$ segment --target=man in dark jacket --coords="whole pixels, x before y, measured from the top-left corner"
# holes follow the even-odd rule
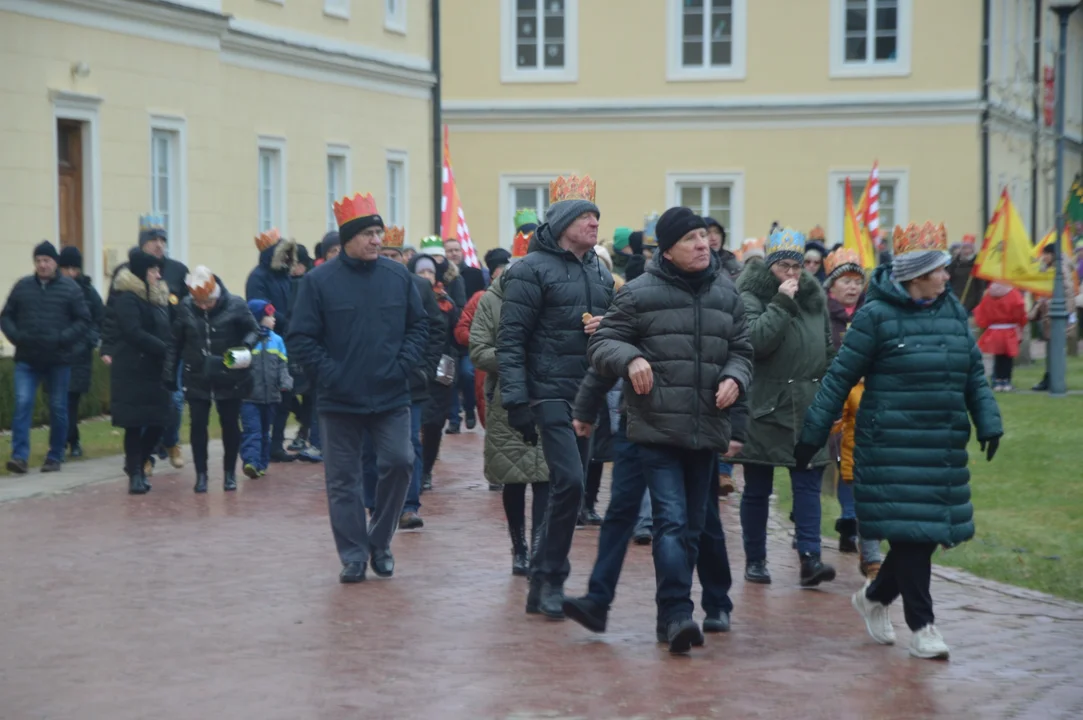
[[[0,327],[7,338],[15,347],[15,411],[12,424],[12,455],[7,465],[9,471],[19,474],[27,473],[30,447],[30,430],[38,385],[44,384],[49,398],[50,416],[50,447],[41,472],[55,472],[61,469],[68,432],[68,395],[71,367],[77,361],[89,335],[90,317],[82,291],[73,280],[57,273],[58,252],[50,242],[44,241],[33,249],[35,274],[21,279],[14,286],[0,315]]]
[[[976,258],[976,252],[973,236],[967,236],[962,242],[951,249],[951,259],[947,269],[950,276],[950,285],[952,290],[969,314],[972,314],[984,295],[987,282],[972,275]]]
[[[559,178],[551,183],[547,222],[538,227],[532,241],[533,251],[510,267],[505,276],[503,302],[497,340],[500,391],[510,426],[533,446],[540,438],[550,474],[550,498],[545,523],[537,538],[526,611],[563,619],[563,584],[570,570],[568,556],[583,495],[589,439],[577,437],[572,427],[571,404],[587,370],[586,350],[588,335],[598,327],[593,316],[604,314],[613,295],[613,277],[595,255],[600,211],[594,203],[594,182],[588,177]]]
[[[469,348],[455,342],[454,347],[459,356],[458,375],[456,382],[459,390],[454,394],[449,419],[448,434],[457,434],[460,430],[461,414],[464,410],[467,429],[473,429],[476,425],[477,419],[476,415],[477,399],[475,393],[475,372],[469,356]],[[464,302],[458,305],[461,311],[476,293],[485,289],[486,283],[483,271],[465,263],[461,242],[454,238],[444,239],[443,244],[447,260],[459,269],[459,278],[451,284],[458,282],[462,284]]]
[[[691,586],[700,535],[704,527],[711,484],[716,482],[716,453],[729,453],[733,436],[729,410],[751,383],[753,353],[741,300],[730,278],[721,275],[718,262],[711,254],[704,220],[685,207],[668,209],[658,221],[656,231],[659,253],[648,265],[647,273],[623,287],[588,345],[590,364],[603,377],[626,377],[627,437],[634,444],[646,476],[655,512],[654,545],[659,629],[664,627],[671,652],[682,653],[702,640],[701,630],[692,618]]]
[[[357,196],[334,205],[343,249],[339,257],[304,276],[286,343],[290,353],[319,381],[319,411],[331,526],[343,568],[339,581],[347,583],[363,582],[368,560],[379,577],[391,577],[395,565],[389,548],[409,488],[414,461],[410,438],[411,377],[423,373],[429,325],[415,281],[403,266],[379,255],[385,226],[371,196]],[[365,433],[373,435],[380,475],[376,488],[376,512],[368,529],[362,499],[363,478],[361,456]]]
[[[66,246],[59,252],[59,272],[79,284],[90,316],[90,320],[84,344],[75,355],[75,361],[72,366],[68,395],[68,435],[67,440],[70,452],[70,457],[77,458],[83,455],[78,427],[79,417],[78,411],[81,397],[90,391],[91,385],[94,350],[100,342],[104,308],[101,297],[93,286],[91,279],[82,273],[83,260],[80,250],[74,246]]]

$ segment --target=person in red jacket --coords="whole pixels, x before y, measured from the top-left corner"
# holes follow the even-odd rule
[[[474,293],[467,303],[454,330],[456,342],[465,347],[469,346],[470,329],[480,300],[485,293],[484,289]],[[490,282],[495,281],[510,261],[510,253],[502,248],[496,248],[487,252],[484,257],[484,261],[489,272]],[[483,429],[485,426],[485,397],[484,392],[485,372],[475,369],[475,387],[478,417]]]
[[[1027,322],[1027,315],[1022,294],[1010,285],[992,282],[972,315],[976,323],[984,331],[979,340],[978,345],[982,352],[994,356],[992,383],[994,392],[1012,392],[1011,382],[1014,358],[1018,355],[1022,332]]]

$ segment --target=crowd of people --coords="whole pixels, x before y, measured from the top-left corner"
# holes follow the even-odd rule
[[[598,243],[600,211],[590,177],[562,177],[552,183],[544,223],[531,211],[517,211],[512,248],[487,251],[482,269],[466,264],[460,242],[431,235],[412,248],[400,228],[386,227],[371,195],[354,195],[333,206],[339,229],[324,236],[311,260],[303,247],[271,230],[255,238],[259,259],[241,299],[204,265],[191,270],[167,257],[167,239],[159,218],[142,217],[138,246],[114,273],[104,304],[80,270],[78,251],[43,243],[34,250],[35,274],[16,283],[0,318],[3,331],[16,347],[16,415],[9,470],[26,473],[33,395],[43,382],[49,395],[52,429],[45,472],[80,454],[75,408],[86,389],[95,346],[112,371],[112,423],[123,430],[129,493],[146,494],[156,460],[181,466],[180,413],[187,402],[197,494],[208,491],[208,427],[212,405],[222,426],[224,491],[237,489],[236,466],[250,479],[262,478],[271,463],[301,460],[324,463],[330,522],[345,584],[395,573],[391,545],[395,530],[421,528],[421,494],[432,488],[442,437],[481,423],[485,431],[483,469],[491,490],[502,492],[514,574],[527,577],[525,611],[604,633],[628,543],[651,544],[656,571],[657,638],[676,654],[704,644],[704,633],[730,630],[732,577],[718,500],[735,490],[734,465],[743,467],[740,519],[748,583],[769,584],[767,526],[776,468],[787,470],[793,490],[792,520],[801,587],[815,587],[836,578],[821,549],[821,492],[825,468],[838,468],[839,551],[855,554],[866,583],[851,600],[876,642],[895,643],[888,607],[901,596],[915,657],[946,657],[950,651],[936,628],[929,585],[932,554],[970,539],[974,532],[966,448],[973,427],[990,461],[1004,432],[967,309],[952,289],[947,232],[931,223],[894,228],[890,258],[870,274],[846,247],[825,248],[823,234],[776,226],[768,237],[729,251],[724,225],[684,207],[671,207],[642,232],[618,227],[608,248]],[[1010,386],[1008,329],[1023,323],[1016,291],[992,286],[973,307],[985,350],[995,355],[994,388]],[[600,524],[597,555],[585,596],[565,594],[576,526]],[[610,501],[603,514],[597,502],[606,463],[612,463]],[[693,619],[693,573],[702,585],[703,624]],[[302,429],[286,449],[285,428],[293,412]]]

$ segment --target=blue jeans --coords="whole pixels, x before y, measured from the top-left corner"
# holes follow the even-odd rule
[[[30,447],[30,432],[38,386],[44,384],[48,399],[50,414],[49,448],[46,460],[59,463],[63,461],[68,432],[68,389],[70,381],[70,366],[39,366],[17,361],[15,365],[15,411],[12,423],[12,460],[29,461]]]
[[[174,411],[165,424],[165,428],[161,443],[163,448],[170,448],[180,445],[180,430],[182,422],[184,406],[183,377],[183,363],[177,362],[177,383],[178,391],[172,393],[172,399]]]
[[[474,415],[476,409],[475,384],[475,369],[468,355],[464,355],[459,359],[457,384],[458,388],[452,395],[452,401],[448,418],[452,424],[458,424],[460,420],[460,413],[464,408],[468,416]]]
[[[275,405],[259,404],[247,401],[242,404],[241,415],[242,436],[240,450],[242,465],[252,465],[258,470],[266,471],[270,462],[271,440],[271,432]]]
[[[732,613],[733,604],[728,594],[732,584],[732,578],[719,506],[719,487],[717,482],[711,482],[704,526],[699,542],[696,569],[702,588],[702,608],[708,616],[718,617],[720,613]]]
[[[644,489],[640,505],[639,514],[635,529],[636,534],[641,532],[652,533],[652,508],[649,491]]]
[[[855,503],[852,485],[843,481],[840,476],[837,485],[837,499],[840,505],[842,519],[856,519],[855,508]]]
[[[716,452],[655,445],[639,445],[639,459],[647,480],[653,504],[653,553],[656,576],[656,599],[659,625],[663,627],[672,620],[691,616],[694,608],[691,598],[693,571],[697,564],[700,538],[705,524],[711,483],[716,483],[717,457]]]
[[[766,536],[769,511],[769,498],[773,490],[774,466],[744,464],[745,488],[741,500],[740,512],[746,558],[748,563],[766,560]],[[803,471],[789,470],[793,495],[793,510],[796,529],[797,549],[800,554],[819,554],[821,550],[821,513],[820,494],[822,478],[822,468],[811,468]]]
[[[402,512],[419,512],[421,505],[420,499],[422,470],[423,468],[422,449],[420,436],[422,413],[425,402],[416,402],[411,405],[410,412],[411,428],[411,441],[414,452],[414,462],[411,480]]]

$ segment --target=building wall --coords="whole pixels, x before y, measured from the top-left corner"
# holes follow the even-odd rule
[[[231,40],[227,17],[178,11],[196,27],[174,33],[177,43],[139,34],[149,26],[126,15],[94,15],[94,21],[65,22],[24,13],[20,0],[0,1],[0,212],[6,231],[0,242],[0,287],[31,271],[30,250],[42,237],[57,240],[57,196],[54,97],[96,107],[96,167],[83,182],[97,183],[98,235],[83,248],[87,270],[101,288],[102,277],[136,241],[138,216],[151,207],[151,126],[157,121],[179,129],[187,178],[177,212],[186,206],[180,232],[171,239],[170,255],[215,269],[233,291],[243,292],[245,277],[257,261],[253,240],[258,228],[258,148],[261,135],[285,144],[284,231],[312,249],[328,227],[328,145],[347,149],[347,191],[372,192],[386,216],[388,152],[398,152],[406,164],[404,219],[411,236],[425,234],[432,226],[431,81],[407,64],[393,70],[409,76],[408,80],[368,75],[352,66],[323,66],[312,48],[286,49],[304,55],[297,63],[237,44],[251,39]],[[424,19],[404,37],[427,35],[427,2],[410,1],[410,19]],[[70,68],[79,61],[90,67],[88,77],[74,77]],[[128,0],[110,0],[108,6],[123,6]],[[41,0],[65,10],[63,1]],[[308,4],[289,0],[285,8]],[[276,40],[262,39],[278,52]],[[115,31],[88,25],[115,25]]]

